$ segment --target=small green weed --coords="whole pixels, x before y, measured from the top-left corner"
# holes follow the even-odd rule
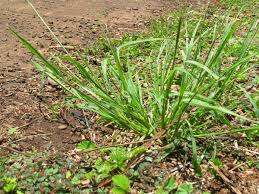
[[[86,140],[83,141],[78,144],[77,144],[76,148],[79,150],[87,150],[95,148],[96,146],[93,142]]]
[[[191,184],[187,183],[180,184],[179,186],[177,185],[176,180],[172,177],[170,177],[165,183],[165,184],[156,191],[156,194],[167,194],[171,193],[180,194],[189,194],[193,192],[193,188]],[[176,192],[173,192],[174,191]]]
[[[14,128],[9,128],[8,131],[8,135],[12,135],[11,136],[15,134],[16,134],[18,128],[16,127],[12,127]]]
[[[133,158],[134,157],[138,156],[145,152],[146,150],[145,148],[141,146],[131,150],[128,149],[123,147],[114,147],[101,149],[102,156],[100,157],[96,160],[94,168],[90,171],[85,174],[85,178],[89,180],[93,180],[97,182],[99,182],[104,179],[110,176],[113,172],[117,171],[124,172],[125,169],[127,164],[127,161]],[[87,150],[91,150],[90,147],[87,147]]]
[[[4,177],[3,180],[3,187],[4,191],[8,193],[15,192],[17,188],[17,182],[16,178]]]
[[[129,192],[130,192],[130,181],[127,176],[123,175],[116,175],[112,177],[113,187],[111,191],[114,194],[125,194]]]
[[[163,186],[159,188],[156,192],[156,194],[168,194],[172,191],[177,188],[177,184],[175,179],[171,177],[164,183],[164,184]]]

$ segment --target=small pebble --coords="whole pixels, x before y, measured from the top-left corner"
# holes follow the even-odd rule
[[[48,84],[52,85],[53,86],[58,86],[58,84],[54,81],[52,79],[48,78]]]
[[[67,128],[68,126],[64,124],[60,124],[58,127],[58,129],[63,130]]]
[[[47,86],[45,91],[48,92],[52,92],[56,91],[56,88],[50,87],[52,86]]]

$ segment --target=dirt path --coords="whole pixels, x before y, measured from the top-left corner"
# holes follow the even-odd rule
[[[11,127],[21,127],[17,132],[22,136],[30,136],[21,142],[17,150],[29,149],[35,147],[40,150],[51,149],[66,150],[73,147],[75,143],[79,141],[81,136],[72,132],[71,127],[63,127],[59,122],[55,122],[44,119],[43,115],[45,106],[39,98],[39,77],[31,65],[31,56],[11,34],[8,30],[8,26],[13,27],[19,33],[31,42],[35,46],[42,51],[56,45],[52,40],[49,33],[39,20],[25,1],[17,0],[1,0],[0,5],[0,111],[0,144],[7,141],[6,130]],[[179,6],[173,0],[84,0],[34,0],[34,5],[44,17],[54,32],[65,45],[79,45],[85,48],[102,33],[104,23],[112,30],[113,35],[119,35],[123,32],[133,32],[143,30],[147,25],[151,18],[158,16],[174,9]],[[32,136],[40,133],[51,134],[47,136]],[[43,103],[48,104],[48,98]],[[189,4],[195,2],[188,1]]]

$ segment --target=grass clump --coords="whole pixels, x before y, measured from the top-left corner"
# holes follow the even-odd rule
[[[244,37],[239,39],[240,43],[233,56],[231,61],[225,58],[228,54],[231,42],[235,37],[235,33],[238,27],[238,19],[226,17],[220,22],[215,22],[208,24],[206,21],[207,13],[204,16],[189,22],[186,16],[182,16],[178,19],[178,23],[173,29],[168,25],[162,27],[167,31],[166,36],[154,37],[127,42],[114,48],[111,39],[106,39],[109,50],[99,66],[93,66],[84,58],[82,53],[77,52],[77,59],[68,53],[64,56],[58,58],[58,63],[51,63],[24,39],[15,33],[18,38],[39,60],[34,62],[37,69],[59,84],[65,90],[80,102],[78,107],[96,112],[104,119],[120,126],[134,131],[145,136],[152,136],[159,132],[166,133],[169,140],[180,139],[194,127],[201,126],[208,117],[231,126],[228,115],[252,122],[252,120],[235,112],[235,107],[231,107],[227,95],[237,88],[236,81],[251,68],[250,60],[255,57],[254,53],[249,53],[249,49],[257,30],[257,21],[252,22]],[[187,17],[191,17],[189,12]]]

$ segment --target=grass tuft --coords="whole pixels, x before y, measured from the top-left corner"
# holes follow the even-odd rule
[[[132,130],[145,136],[152,136],[158,132],[166,133],[169,141],[183,138],[188,134],[192,137],[205,136],[209,134],[206,130],[202,130],[207,121],[219,122],[228,125],[234,131],[231,120],[238,117],[239,121],[245,121],[259,124],[251,115],[242,115],[236,112],[237,104],[233,105],[228,98],[228,94],[233,94],[235,89],[243,91],[252,104],[254,115],[258,115],[257,106],[252,97],[238,85],[239,78],[254,67],[250,60],[256,58],[254,52],[248,52],[257,33],[257,19],[251,22],[243,36],[237,38],[240,13],[234,18],[229,17],[230,13],[223,16],[219,16],[213,21],[211,13],[208,9],[205,14],[197,16],[194,12],[188,10],[185,14],[181,13],[177,20],[160,20],[152,25],[155,33],[144,38],[132,37],[116,46],[114,41],[108,37],[105,44],[106,52],[98,66],[92,65],[84,56],[88,54],[77,51],[76,57],[64,50],[66,55],[58,56],[56,62],[49,61],[43,56],[27,41],[14,31],[15,36],[39,59],[33,61],[36,68],[45,75],[56,82],[69,94],[81,102],[76,106],[98,113],[104,120],[112,122],[124,128]],[[231,42],[238,40],[238,47]],[[36,12],[40,16],[36,9],[30,4]],[[45,24],[44,19],[40,17]]]

